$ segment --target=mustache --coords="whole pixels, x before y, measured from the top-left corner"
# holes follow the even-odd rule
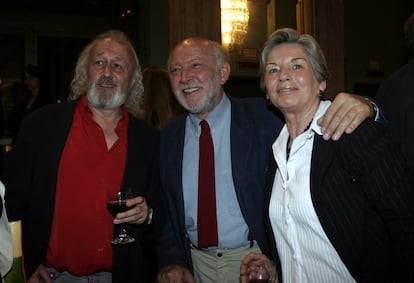
[[[100,79],[96,81],[96,85],[101,86],[112,87],[116,87],[117,85],[112,78],[113,77],[101,77]]]

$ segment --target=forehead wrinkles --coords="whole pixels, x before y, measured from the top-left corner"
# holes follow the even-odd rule
[[[132,62],[132,51],[130,50],[129,49],[127,45],[122,42],[112,39],[104,39],[100,41],[99,41],[92,47],[91,51],[91,55],[96,56],[100,56],[109,55],[119,60],[127,61],[131,60]]]
[[[205,62],[210,60],[214,62],[214,57],[211,51],[211,48],[206,47],[208,46],[199,45],[193,46],[195,45],[182,45],[175,50],[172,57],[171,58],[171,64],[177,64],[190,63],[193,61],[201,61]]]

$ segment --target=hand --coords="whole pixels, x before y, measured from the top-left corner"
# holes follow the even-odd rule
[[[43,265],[39,265],[39,266],[36,270],[27,281],[27,283],[36,283],[40,282],[40,279],[42,279],[44,283],[53,283],[53,282],[49,275],[45,266]]]
[[[371,103],[367,101],[364,97],[358,95],[354,95],[346,93],[339,93],[335,98],[325,114],[317,121],[321,127],[324,139],[328,141],[331,137],[334,140],[339,140],[343,133],[351,133],[367,118],[373,115],[373,111]]]
[[[157,283],[196,283],[196,282],[193,276],[190,271],[186,268],[182,266],[176,265],[172,265],[166,267],[159,271],[158,275],[157,276]]]
[[[141,224],[146,223],[148,218],[149,212],[149,207],[144,197],[140,196],[130,199],[127,200],[126,205],[132,208],[127,211],[120,213],[118,213],[114,219],[114,224],[128,223],[133,224]]]
[[[240,282],[243,283],[248,283],[249,281],[249,276],[250,270],[255,269],[260,266],[261,266],[267,270],[269,274],[272,279],[271,283],[278,283],[278,277],[275,263],[273,262],[263,254],[259,253],[249,253],[243,260],[240,267]]]

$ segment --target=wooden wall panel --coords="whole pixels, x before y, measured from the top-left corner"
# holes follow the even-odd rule
[[[344,43],[344,13],[343,0],[297,0],[297,28],[300,33],[308,33],[312,35],[317,39],[323,50],[326,57],[331,76],[328,82],[326,96],[331,98],[340,92],[344,91],[345,87]]]
[[[220,0],[169,0],[169,22],[170,48],[174,47],[179,42],[185,38],[195,36],[205,37],[217,41],[221,42],[220,13]]]
[[[327,96],[332,97],[338,93],[345,90],[345,76],[344,43],[344,15],[343,0],[316,0],[315,13],[315,35],[323,49],[328,63],[328,66],[331,72],[331,77],[328,81]]]

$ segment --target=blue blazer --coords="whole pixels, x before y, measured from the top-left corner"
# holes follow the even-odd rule
[[[269,148],[279,133],[283,123],[276,115],[269,110],[263,98],[255,98],[237,99],[229,96],[231,103],[231,153],[233,178],[238,201],[244,218],[253,236],[263,251],[269,250],[264,228],[263,217],[264,188],[268,155]],[[167,213],[161,236],[159,257],[160,263],[160,268],[170,265],[183,265],[192,271],[190,245],[185,228],[184,208],[182,182],[182,173],[183,151],[185,131],[186,115],[182,115],[165,127],[161,132],[161,185]]]
[[[351,134],[344,134],[338,142],[324,140],[316,134],[312,154],[310,178],[310,189],[312,201],[322,227],[340,257],[356,281],[369,283],[396,282],[414,282],[414,188],[399,148],[393,145],[385,128],[368,118]],[[279,282],[282,282],[280,262],[269,217],[269,205],[276,169],[276,163],[272,155],[269,162],[269,168],[266,186],[266,199],[265,210],[266,223],[273,259],[277,262],[279,273]]]

